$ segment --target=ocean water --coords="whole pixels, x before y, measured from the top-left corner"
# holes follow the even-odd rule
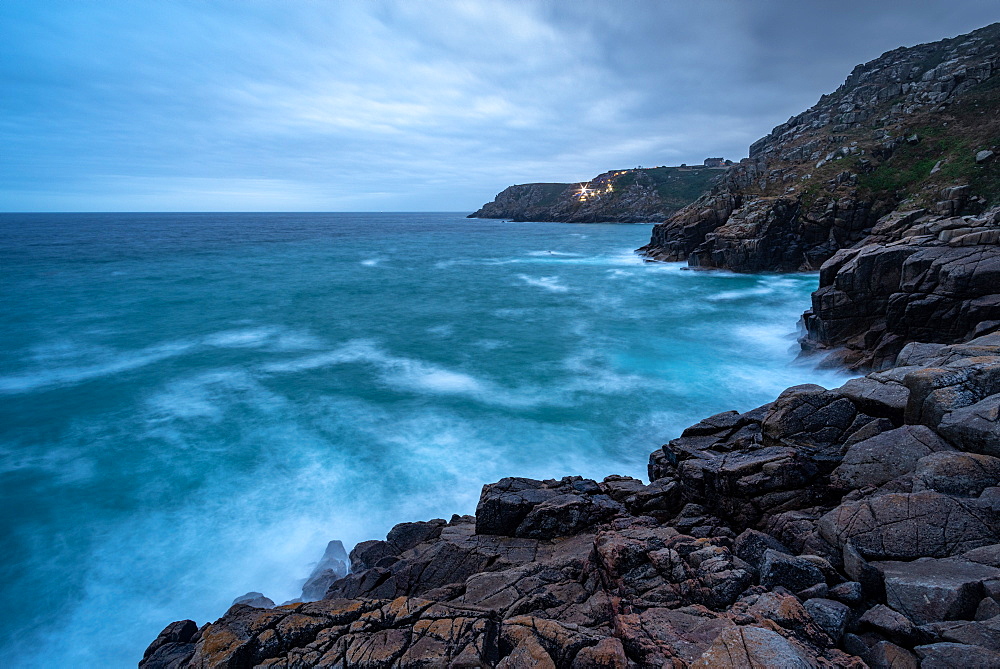
[[[239,594],[258,589],[280,603],[295,596],[327,541],[381,538],[394,523],[473,512],[482,484],[510,475],[537,477],[628,475],[644,477],[648,454],[686,426],[720,410],[753,408],[797,382],[839,386],[844,377],[794,362],[796,323],[818,281],[816,275],[741,275],[685,271],[680,264],[644,264],[631,251],[648,240],[649,226],[579,225],[466,220],[459,214],[0,214],[0,617],[0,663],[4,666],[133,666],[161,628],[175,619],[215,620]]]

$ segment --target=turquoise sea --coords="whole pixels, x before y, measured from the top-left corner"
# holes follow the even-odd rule
[[[741,275],[687,271],[680,264],[645,264],[631,252],[649,239],[649,226],[581,225],[467,220],[460,214],[64,214],[0,215],[0,611],[0,666],[133,666],[161,628],[175,619],[214,620],[239,595],[255,589],[280,602],[294,597],[328,541],[381,538],[394,523],[474,512],[481,485],[508,475],[537,477],[628,475],[644,477],[648,453],[702,417],[727,409],[751,409],[796,383],[841,384],[842,376],[795,361],[797,321],[818,281],[815,275]]]

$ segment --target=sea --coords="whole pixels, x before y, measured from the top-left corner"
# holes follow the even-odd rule
[[[279,603],[294,598],[330,539],[347,545],[383,536],[395,523],[474,513],[482,484],[508,476],[547,478],[620,474],[645,479],[649,453],[701,418],[723,411],[754,409],[795,383],[839,386],[847,377],[798,359],[798,322],[819,279],[815,274],[753,275],[688,270],[680,263],[645,263],[632,250],[649,241],[650,225],[529,223],[466,219],[462,213],[0,214],[0,665],[15,667],[132,667],[161,629],[173,620],[213,621],[247,591],[259,591]]]

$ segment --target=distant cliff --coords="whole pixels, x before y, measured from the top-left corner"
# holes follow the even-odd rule
[[[663,221],[708,191],[712,185],[725,171],[726,167],[672,167],[640,168],[606,172],[585,183],[536,183],[510,186],[468,218],[498,218],[519,221],[550,221],[583,223],[600,222],[634,223]]]

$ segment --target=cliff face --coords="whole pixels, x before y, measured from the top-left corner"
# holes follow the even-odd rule
[[[750,147],[750,157],[728,171],[724,182],[653,230],[650,243],[639,250],[653,260],[687,260],[691,266],[753,272],[821,269],[821,287],[807,316],[807,349],[847,347],[837,362],[863,367],[887,365],[907,341],[957,342],[972,336],[977,323],[996,319],[997,286],[977,277],[997,262],[996,214],[983,214],[1000,200],[1000,23],[966,35],[916,47],[897,49],[856,68],[841,87],[808,110],[790,119]],[[958,287],[917,275],[929,267],[934,272],[961,273],[975,288]]]
[[[468,217],[473,218],[499,218],[517,221],[549,221],[582,223],[601,222],[638,223],[662,221],[707,191],[724,172],[726,168],[682,167],[659,167],[655,168],[610,171],[600,175],[585,184],[540,183],[510,186],[499,194],[496,199]]]

